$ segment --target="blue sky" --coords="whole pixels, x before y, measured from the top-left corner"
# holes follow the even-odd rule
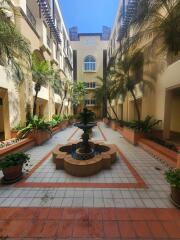
[[[70,27],[74,26],[78,26],[78,28],[79,32],[84,33],[91,32],[89,33],[96,32],[100,32],[102,31],[102,27],[103,25],[107,26],[112,27],[116,13],[119,0],[59,0],[63,15],[67,29]]]

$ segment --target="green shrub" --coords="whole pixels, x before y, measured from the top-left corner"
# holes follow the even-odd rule
[[[26,154],[23,152],[20,152],[16,153],[10,154],[3,158],[0,162],[0,169],[2,169],[10,167],[19,165],[28,164],[30,158],[28,154]]]
[[[38,117],[39,116],[34,116],[30,121],[28,125],[25,128],[21,129],[18,135],[18,138],[23,138],[27,136],[29,134],[33,132],[40,131],[45,131],[51,134],[51,127],[49,123],[50,122],[45,121],[45,120]]]
[[[57,114],[58,115],[53,115],[52,119],[56,121],[58,123],[60,123],[63,119],[63,117],[61,115]]]
[[[169,184],[173,187],[175,187],[180,188],[180,169],[170,169],[166,171],[165,174],[166,179]]]
[[[55,127],[60,123],[55,120],[56,119],[51,119],[53,120],[49,121],[50,127],[53,128]]]
[[[136,120],[132,121],[128,123],[127,122],[127,127],[134,129],[136,132],[140,132],[145,133],[151,132],[153,128],[161,122],[162,121],[154,119],[150,116],[148,116],[144,119],[146,120],[139,120],[141,121]]]

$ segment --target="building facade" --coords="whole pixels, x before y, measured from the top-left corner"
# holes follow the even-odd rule
[[[15,9],[15,15],[12,16],[12,20],[19,31],[27,40],[30,44],[31,53],[36,54],[39,59],[49,61],[53,68],[60,72],[61,79],[65,81],[72,81],[73,71],[72,73],[73,61],[73,54],[68,33],[67,32],[59,5],[58,0],[11,0],[12,8]],[[27,106],[33,106],[33,99],[35,94],[34,89],[34,83],[32,77],[32,73],[27,64],[24,64],[23,69],[25,81],[19,85],[17,85],[15,79],[11,74],[7,74],[7,70],[4,66],[0,66],[0,116],[3,116],[0,120],[0,127],[1,139],[6,139],[10,138],[11,129],[20,123],[23,124],[26,120],[26,110]],[[37,106],[37,115],[46,119],[51,119],[52,115],[59,112],[62,100],[59,95],[55,94],[50,84],[46,86],[42,86],[38,95]],[[64,104],[64,113],[70,112]]]
[[[95,89],[102,84],[100,80],[98,80],[97,76],[103,77],[105,71],[106,65],[107,49],[110,33],[110,29],[107,27],[103,27],[102,33],[78,33],[77,27],[70,28],[70,36],[71,44],[73,51],[73,58],[74,62],[73,73],[74,81],[78,81],[83,82],[86,84],[87,93],[85,97],[85,105],[91,110],[95,112],[97,117],[102,117],[102,110],[97,104],[95,98]]]
[[[140,108],[141,119],[143,119],[148,115],[153,116],[157,119],[162,120],[161,127],[163,131],[163,135],[165,139],[178,138],[179,140],[180,132],[180,112],[179,108],[180,104],[180,62],[179,57],[170,63],[167,55],[163,60],[164,69],[157,75],[155,81],[153,82],[154,86],[154,90],[150,91],[145,94],[137,90],[135,93],[138,100],[139,110]],[[113,26],[108,47],[108,62],[113,55],[120,46],[119,44],[121,39],[126,38],[126,31],[131,20],[133,14],[136,8],[138,1],[136,0],[120,0],[116,18]],[[134,103],[132,97],[128,95],[124,101],[120,99],[114,99],[113,104],[114,108],[118,115],[119,119],[123,119],[128,121],[132,120],[137,119]],[[115,118],[113,113],[109,107],[109,112],[111,112],[111,117]],[[162,63],[159,59],[158,65]]]

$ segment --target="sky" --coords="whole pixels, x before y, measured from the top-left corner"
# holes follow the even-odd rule
[[[102,32],[102,27],[103,25],[107,26],[112,27],[115,17],[118,5],[119,0],[59,0],[65,23],[65,24],[67,28],[68,29],[73,26],[77,26],[78,27],[78,31],[82,33],[93,33]]]

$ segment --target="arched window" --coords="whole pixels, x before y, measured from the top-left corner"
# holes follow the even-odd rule
[[[96,61],[94,57],[92,56],[87,56],[86,58],[85,56],[84,63],[84,71],[95,71],[96,69]]]

